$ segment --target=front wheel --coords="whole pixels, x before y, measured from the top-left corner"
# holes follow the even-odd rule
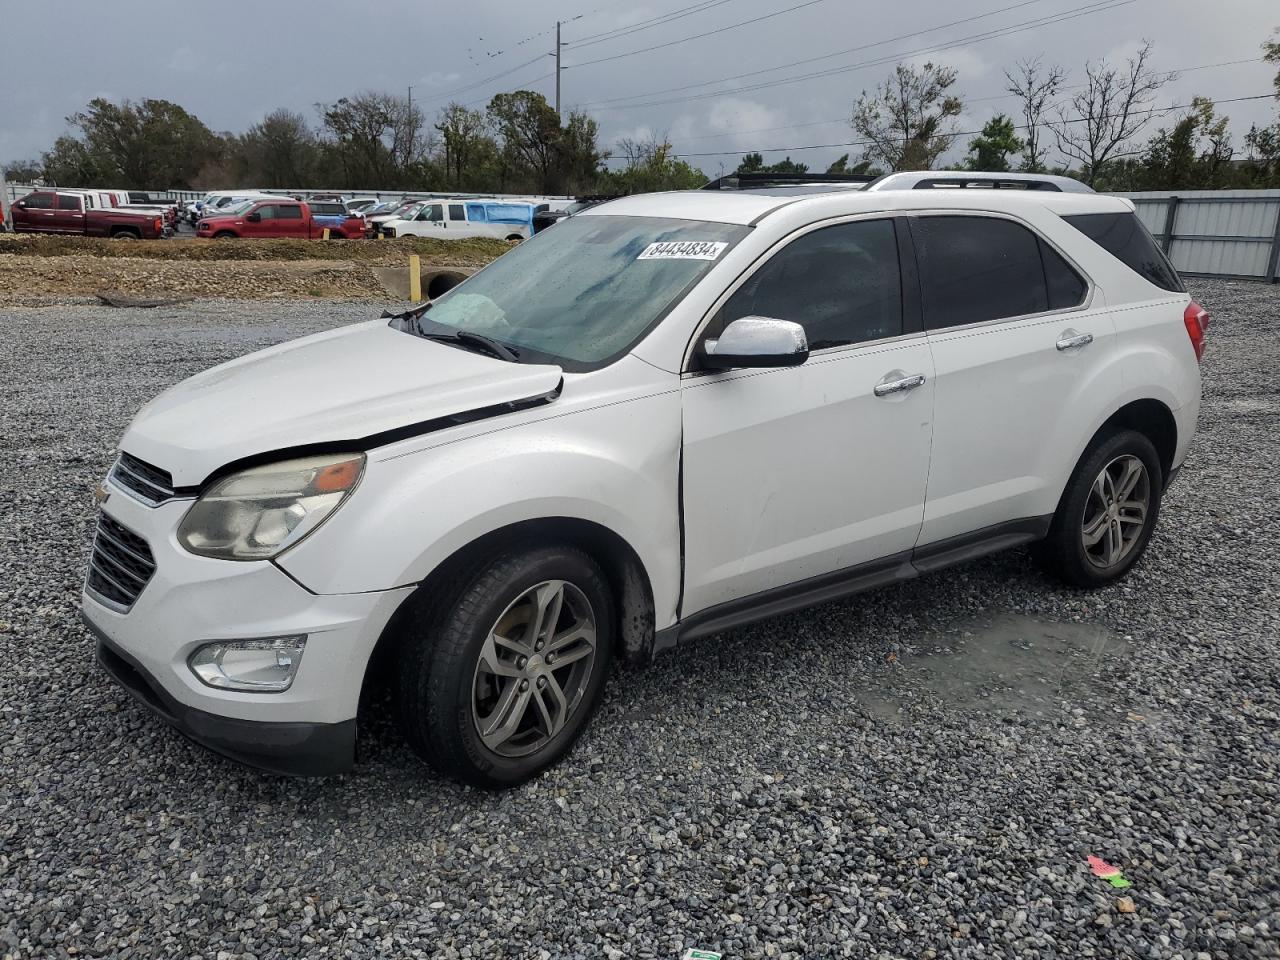
[[[559,760],[575,741],[598,704],[611,661],[614,633],[614,602],[605,575],[593,558],[576,548],[555,546],[514,550],[499,557],[440,597],[423,597],[409,622],[402,663],[396,678],[397,711],[404,734],[415,751],[440,772],[481,787],[504,788],[524,782]]]
[[[1068,483],[1047,538],[1035,547],[1034,553],[1044,569],[1075,587],[1092,588],[1108,585],[1124,577],[1144,554],[1159,516],[1163,486],[1163,470],[1155,448],[1147,437],[1132,430],[1122,430],[1093,447],[1081,460]]]

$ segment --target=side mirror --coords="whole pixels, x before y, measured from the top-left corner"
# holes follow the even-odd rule
[[[20,209],[26,209],[26,202],[21,200],[14,203],[13,206]]]
[[[261,214],[257,212],[254,212],[249,214],[246,218],[248,222],[258,223],[262,220]]]
[[[804,328],[799,324],[791,321],[755,316],[749,316],[732,321],[718,339],[707,339],[703,345],[702,366],[716,370],[738,368],[782,367],[802,365],[809,357],[809,348]]]

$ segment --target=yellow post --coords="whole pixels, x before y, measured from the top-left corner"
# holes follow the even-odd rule
[[[327,227],[322,230],[322,240],[330,240],[330,228]]]
[[[419,255],[414,254],[409,256],[409,284],[410,300],[415,303],[420,302],[422,298],[421,283],[421,276],[420,259]]]

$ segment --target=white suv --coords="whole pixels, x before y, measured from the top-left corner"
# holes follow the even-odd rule
[[[314,775],[342,772],[353,764],[358,705],[383,675],[410,745],[440,771],[486,787],[517,784],[557,760],[584,728],[614,658],[640,660],[680,642],[1025,543],[1068,584],[1093,588],[1121,578],[1146,550],[1166,487],[1188,454],[1200,401],[1199,359],[1208,321],[1123,199],[1060,190],[952,189],[918,178],[900,190],[892,179],[865,189],[796,188],[641,195],[589,208],[505,255],[424,309],[317,334],[224,364],[172,388],[138,412],[107,480],[82,606],[106,670],[180,730],[214,750],[273,772]]]

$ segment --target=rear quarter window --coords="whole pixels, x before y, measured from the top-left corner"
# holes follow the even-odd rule
[[[1173,292],[1185,292],[1185,287],[1176,271],[1134,213],[1098,213],[1064,216],[1064,220],[1114,256],[1135,272],[1160,288]]]

